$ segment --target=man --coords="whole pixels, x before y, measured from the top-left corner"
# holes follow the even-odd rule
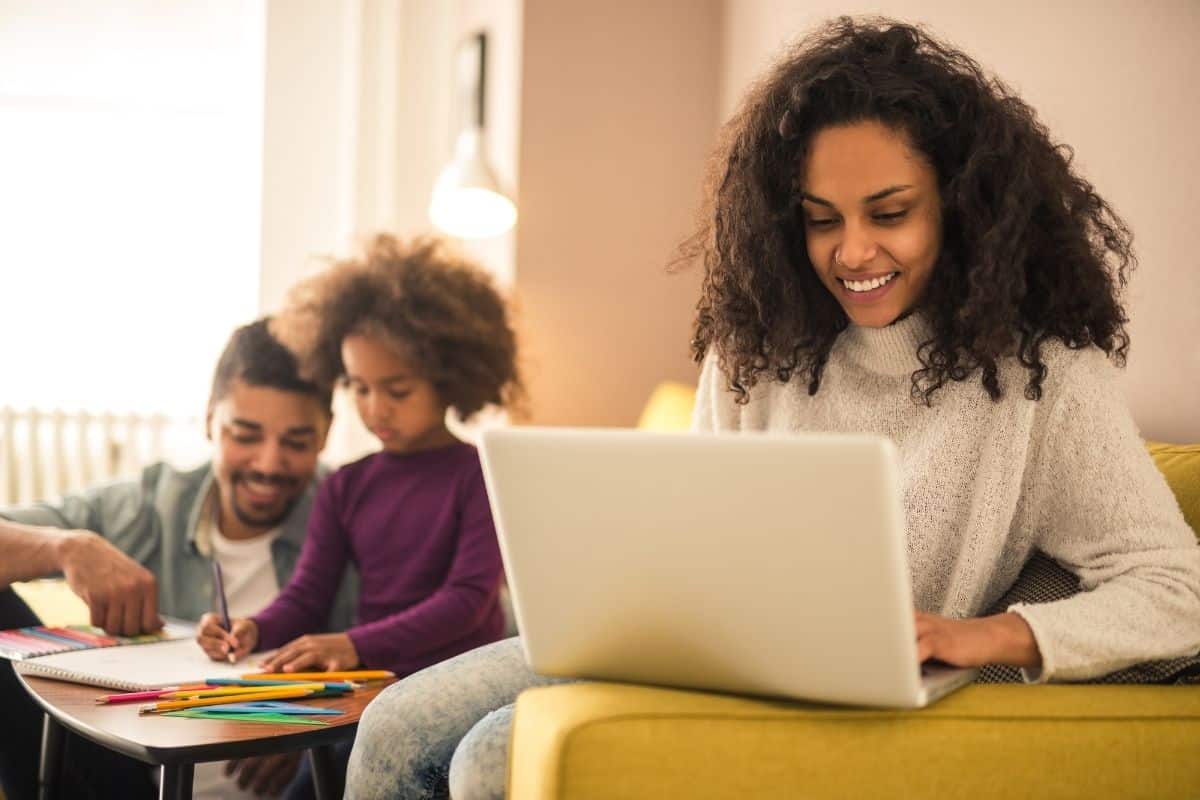
[[[8,584],[59,572],[89,607],[92,623],[116,634],[129,635],[161,628],[160,614],[194,620],[213,608],[211,560],[221,563],[231,614],[253,614],[272,600],[289,577],[298,558],[313,497],[318,458],[331,422],[331,391],[300,379],[293,356],[269,334],[267,319],[237,329],[220,358],[214,376],[205,424],[213,449],[211,462],[186,473],[161,463],[145,468],[139,479],[104,486],[29,508],[0,510],[0,628],[39,624]],[[33,795],[42,715],[15,682],[10,664],[0,661],[0,701],[13,718],[0,731],[0,779],[10,800]],[[68,743],[68,791],[94,792],[98,796],[131,792],[146,771],[73,736]],[[272,789],[293,772],[295,759],[263,759],[244,763],[242,779]],[[350,625],[356,588],[353,576],[342,583],[328,626],[333,631]],[[197,768],[197,796],[212,778]]]

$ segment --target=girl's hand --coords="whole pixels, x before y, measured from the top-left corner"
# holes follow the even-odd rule
[[[1041,667],[1041,657],[1032,631],[1022,617],[1012,612],[982,618],[956,619],[915,611],[918,658],[921,663],[932,658],[960,667],[976,667],[988,664],[1002,664],[1027,668]]]
[[[236,619],[231,621],[231,631],[227,632],[221,626],[218,615],[208,612],[199,621],[196,639],[203,650],[213,661],[228,662],[231,652],[234,656],[234,662],[239,661],[254,650],[258,639],[257,625],[250,619]]]
[[[333,633],[331,634],[307,635],[296,639],[281,648],[270,658],[261,663],[259,667],[263,672],[340,671],[356,668],[361,662],[353,643],[346,633]]]

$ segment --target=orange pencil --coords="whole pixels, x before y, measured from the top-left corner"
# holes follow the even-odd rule
[[[176,700],[161,702],[139,707],[139,714],[145,714],[189,708],[224,704],[256,702],[262,700],[288,699],[305,697],[315,693],[312,689],[285,687],[264,692],[184,700]]]
[[[389,679],[395,677],[395,673],[387,670],[356,670],[354,671],[321,672],[271,673],[250,674],[242,675],[242,679],[277,680],[312,681],[363,681]]]
[[[197,689],[183,689],[169,692],[155,699],[163,701],[189,699],[194,699],[232,695],[260,694],[267,691],[306,689],[313,691],[323,691],[327,688],[325,683],[317,682],[305,682],[288,685],[281,685],[274,687],[242,687],[234,686],[212,687],[201,687]]]

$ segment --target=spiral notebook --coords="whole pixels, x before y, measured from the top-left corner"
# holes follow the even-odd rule
[[[237,664],[212,661],[189,636],[134,646],[119,646],[63,652],[14,661],[13,666],[18,673],[126,691],[142,691],[183,684],[197,683],[209,678],[235,678],[258,670],[257,664],[271,653],[258,654]]]

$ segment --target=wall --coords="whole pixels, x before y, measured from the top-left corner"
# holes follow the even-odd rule
[[[690,318],[697,296],[699,274],[670,276],[663,272],[677,242],[687,234],[700,198],[702,167],[716,131],[716,95],[720,8],[717,2],[640,3],[618,2],[601,4],[555,0],[525,0],[523,30],[516,285],[522,308],[523,336],[535,423],[559,425],[632,425],[655,383],[670,378],[694,383],[696,373],[688,354]]]
[[[347,241],[355,226],[356,196],[355,176],[359,91],[358,74],[361,8],[358,2],[327,3],[320,0],[267,0],[266,29],[265,102],[263,115],[262,266],[259,303],[261,311],[274,311],[295,279],[321,266],[313,259],[335,253]]]
[[[1017,0],[1002,4],[963,3],[958,0],[881,0],[873,3],[815,0],[801,4],[784,0],[726,0],[724,5],[719,114],[729,116],[748,82],[770,62],[782,43],[825,18],[842,13],[876,13],[928,24],[939,34],[957,44],[1019,91],[1038,111],[1057,139],[1075,147],[1078,167],[1133,228],[1140,264],[1127,293],[1132,345],[1122,384],[1137,422],[1147,438],[1200,441],[1200,275],[1193,244],[1196,211],[1200,203],[1200,103],[1196,103],[1196,81],[1200,76],[1200,53],[1194,45],[1200,34],[1200,4],[1188,0],[1078,4]]]

